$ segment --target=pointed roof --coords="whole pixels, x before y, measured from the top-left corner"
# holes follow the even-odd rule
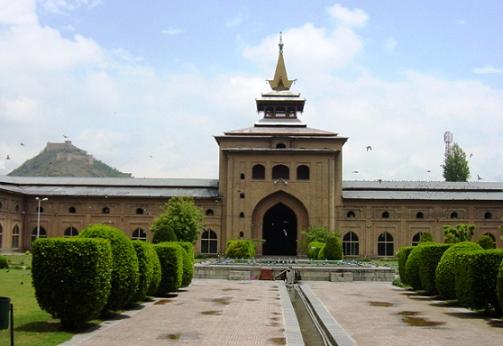
[[[279,54],[276,67],[274,78],[273,80],[268,80],[272,90],[278,91],[289,90],[294,81],[295,80],[289,80],[287,73],[283,56],[283,50],[282,33],[280,33],[280,40],[278,45],[279,47]]]

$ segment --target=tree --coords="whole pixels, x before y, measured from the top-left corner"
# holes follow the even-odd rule
[[[444,170],[443,175],[446,181],[455,182],[466,182],[470,175],[468,163],[465,152],[461,148],[457,143],[454,143],[448,156],[446,157],[442,166]]]
[[[339,233],[336,232],[332,232],[325,227],[315,226],[310,226],[310,227],[302,231],[302,233],[304,236],[302,242],[302,247],[307,254],[309,244],[314,241],[319,242],[325,243],[330,236],[334,235],[340,237]]]
[[[465,241],[470,241],[474,233],[475,225],[471,224],[459,224],[454,227],[449,225],[443,225],[444,239],[444,243],[457,243]]]
[[[154,243],[173,240],[184,241],[194,243],[197,239],[198,233],[202,226],[202,211],[195,205],[194,200],[190,197],[173,197],[163,206],[163,211],[159,217],[154,220],[151,228],[154,233],[153,240]],[[172,239],[174,234],[176,239]]]

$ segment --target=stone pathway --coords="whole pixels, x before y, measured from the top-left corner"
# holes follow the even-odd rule
[[[475,345],[494,346],[503,344],[503,321],[486,318],[466,309],[450,306],[444,302],[439,301],[394,287],[390,283],[376,282],[309,282],[312,291],[323,303],[331,314],[337,321],[355,340],[358,345],[440,345],[444,346]]]
[[[209,280],[199,279],[193,281],[192,285],[176,297],[161,299],[137,312],[130,318],[124,318],[87,335],[78,335],[65,345],[220,345],[285,345],[283,314],[280,302],[279,283],[268,281],[247,281]]]

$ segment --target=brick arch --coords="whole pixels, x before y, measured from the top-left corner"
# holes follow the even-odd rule
[[[295,214],[297,218],[297,244],[299,245],[302,237],[301,230],[306,229],[309,225],[309,219],[307,210],[303,203],[299,199],[292,195],[283,191],[278,191],[265,197],[256,204],[252,214],[252,239],[262,239],[262,224],[265,213],[273,207],[279,204],[283,204],[292,210]],[[260,245],[257,250],[258,254],[262,254],[262,248]]]

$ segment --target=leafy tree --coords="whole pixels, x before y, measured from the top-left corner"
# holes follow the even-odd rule
[[[189,197],[173,197],[163,206],[163,211],[159,217],[154,220],[151,229],[154,232],[153,241],[155,243],[174,240],[185,241],[193,243],[197,240],[198,233],[202,226],[202,212],[195,204],[193,198]],[[174,233],[175,239],[172,238]]]
[[[465,152],[462,149],[457,143],[453,143],[450,154],[446,157],[442,166],[444,170],[443,175],[446,181],[453,182],[466,182],[470,175],[470,172]]]
[[[329,237],[334,236],[341,237],[338,233],[330,231],[325,227],[315,226],[311,226],[302,232],[304,238],[302,242],[302,246],[306,253],[308,249],[308,245],[312,242],[317,242],[326,243]]]
[[[454,227],[449,225],[443,225],[444,237],[444,243],[457,243],[465,241],[470,241],[474,233],[475,225],[471,224],[459,224]]]

